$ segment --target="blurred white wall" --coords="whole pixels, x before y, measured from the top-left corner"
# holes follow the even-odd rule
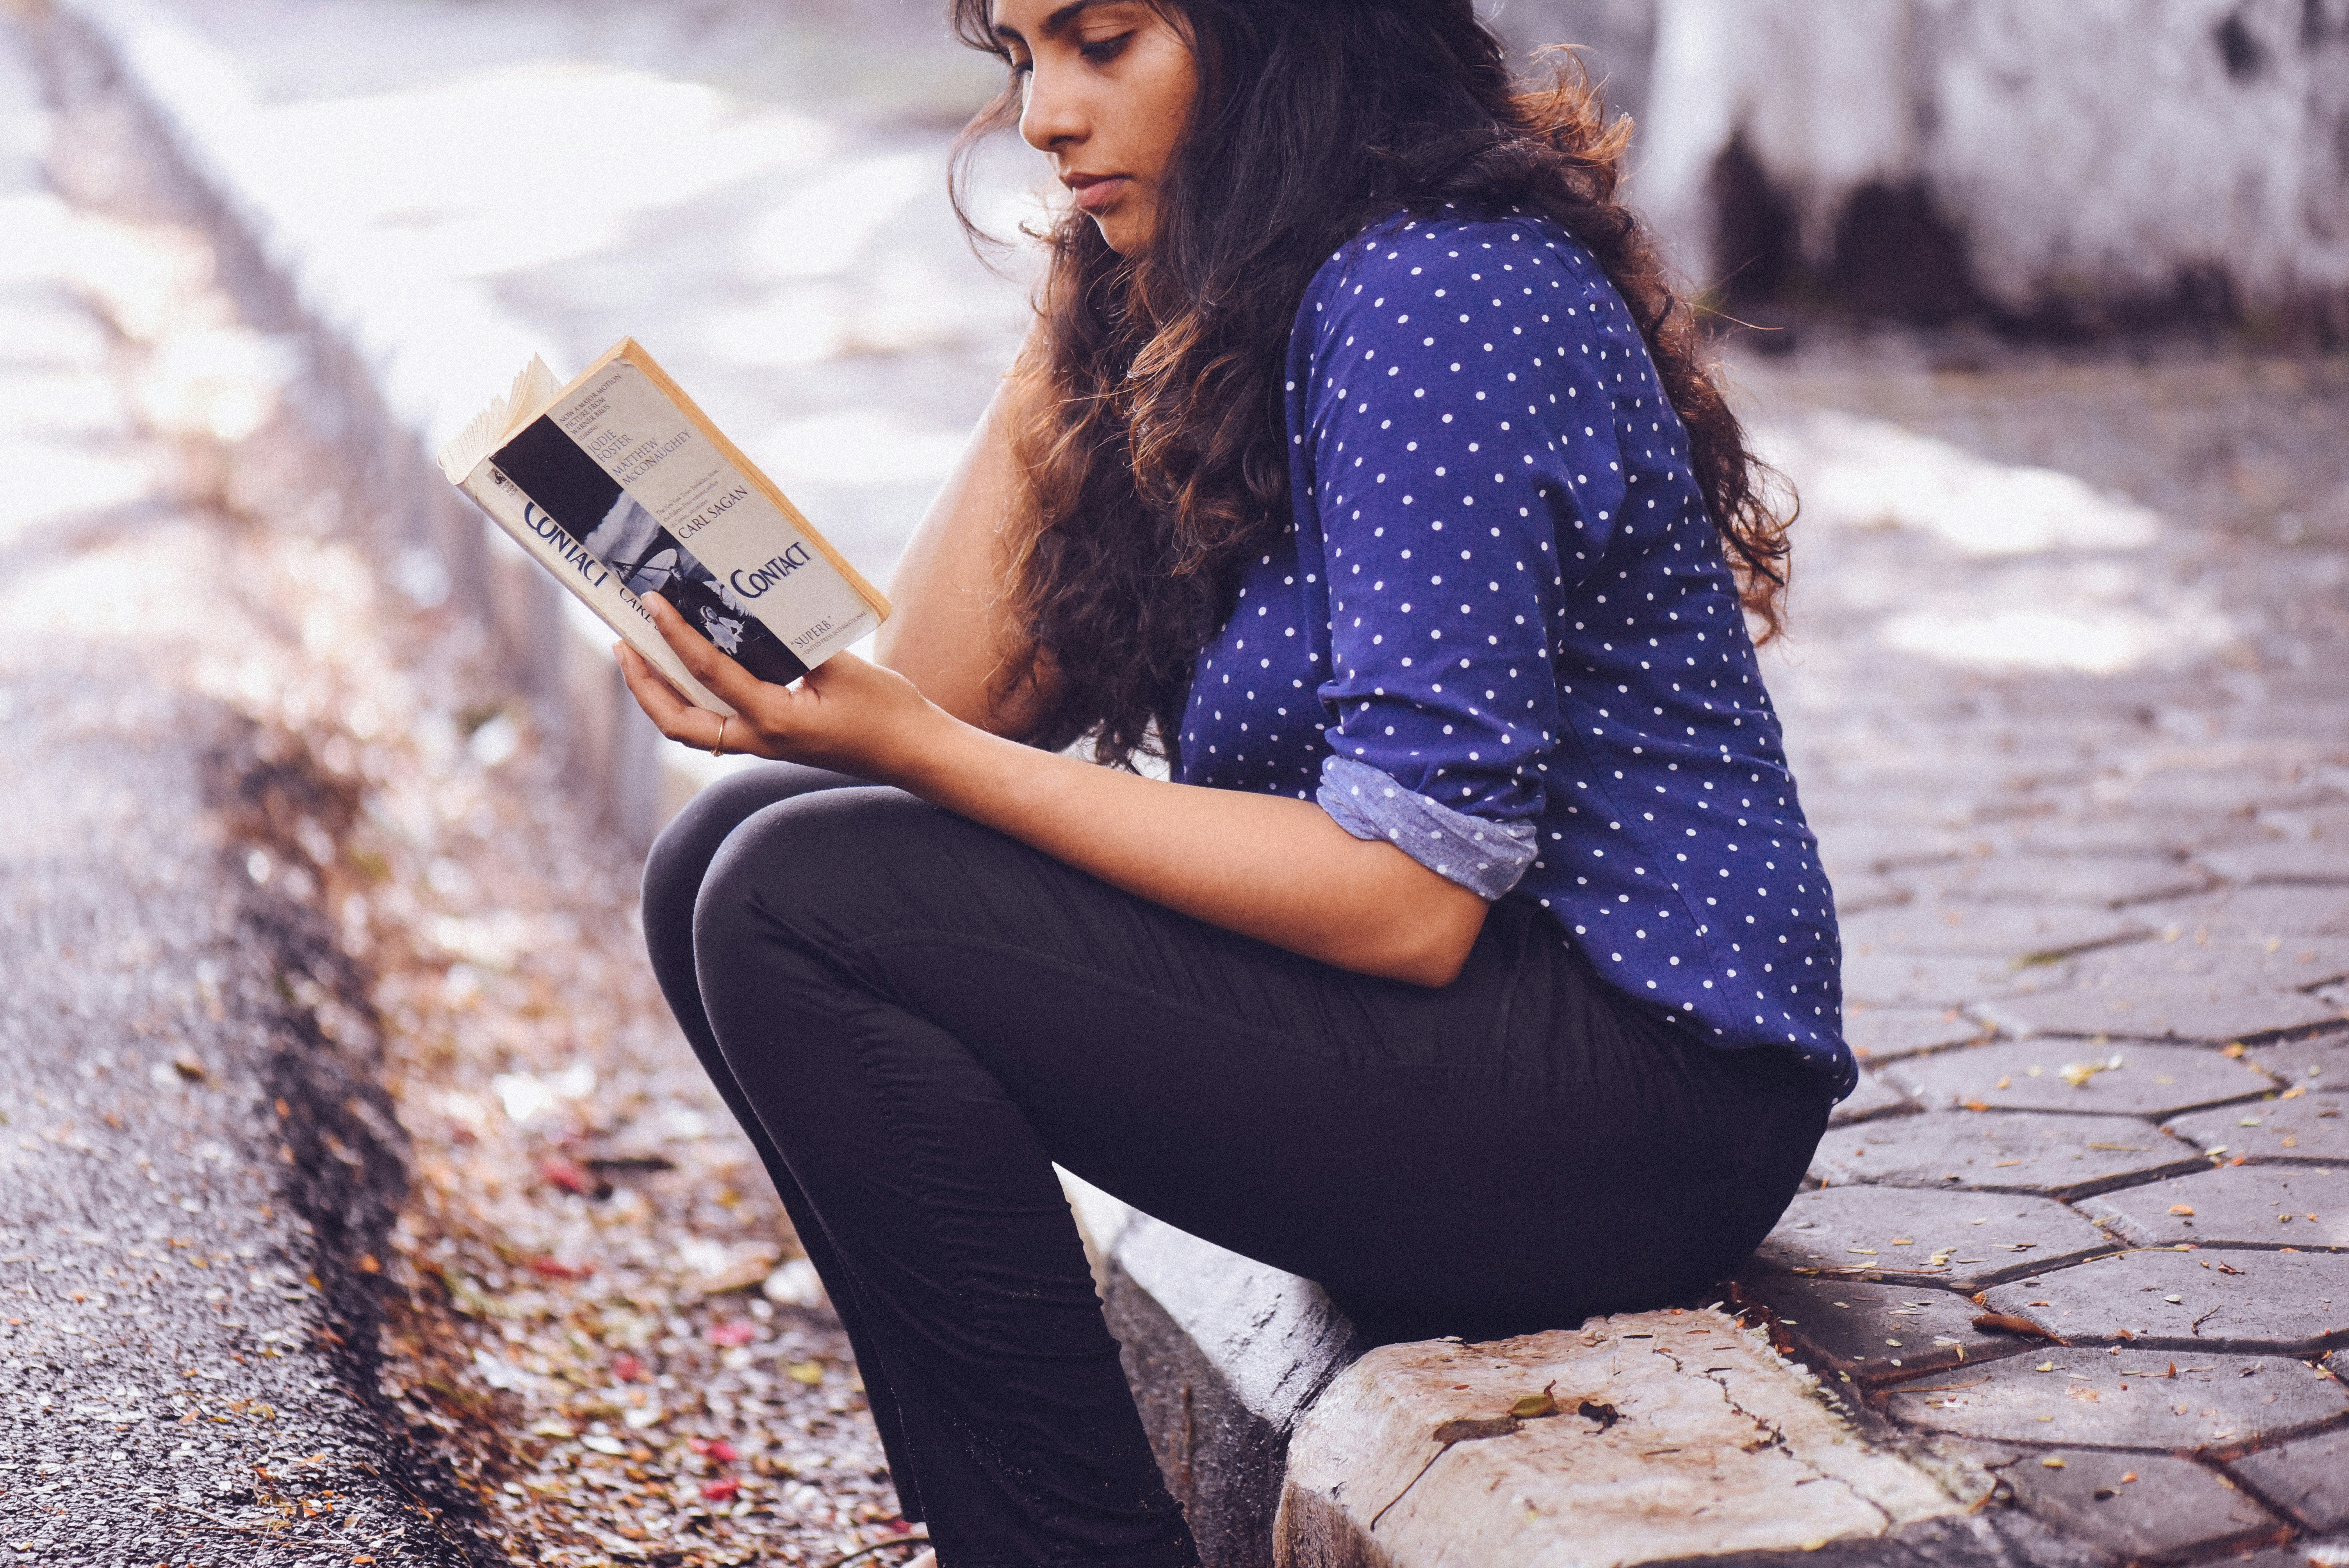
[[[1486,8],[1516,44],[1578,38],[1619,51],[1647,44],[1647,60],[1605,62],[1637,91],[1636,201],[1661,224],[1690,276],[1712,284],[1741,268],[1797,268],[1846,292],[1872,293],[1896,313],[1959,288],[2001,314],[2061,321],[2173,310],[2315,313],[2349,333],[2349,0],[1499,0]]]

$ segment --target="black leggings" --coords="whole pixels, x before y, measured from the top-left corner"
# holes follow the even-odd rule
[[[1757,1244],[1795,1191],[1829,1109],[1824,1082],[1779,1052],[1725,1053],[1692,1043],[1599,983],[1544,913],[1519,900],[1495,904],[1460,979],[1441,991],[1350,974],[1169,912],[896,790],[790,765],[771,765],[707,789],[662,836],[647,868],[643,914],[654,966],[684,1032],[763,1159],[849,1333],[907,1518],[926,1519],[945,1568],[1194,1564],[1196,1553],[1147,1446],[1053,1161],[1169,1224],[1319,1282],[1374,1336],[1495,1336],[1577,1325],[1586,1315],[1664,1305],[1713,1282]]]

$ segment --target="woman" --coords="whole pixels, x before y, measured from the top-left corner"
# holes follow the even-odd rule
[[[947,1566],[1195,1562],[1138,1423],[1052,1161],[1176,1226],[1324,1284],[1369,1334],[1490,1336],[1550,1327],[1693,1292],[1743,1258],[1784,1210],[1851,1067],[1839,1030],[1835,921],[1740,610],[1775,617],[1784,531],[1750,488],[1751,461],[1634,222],[1612,199],[1621,139],[1578,88],[1521,99],[1466,0],[956,0],[959,30],[1012,70],[1002,106],[1070,189],[1032,339],[899,566],[877,665],[841,655],[791,689],[757,684],[661,609],[670,641],[739,718],[693,709],[623,650],[631,687],[670,738],[784,760],[709,790],[667,830],[647,867],[644,913],[655,965],[681,1024],[762,1154],[850,1332],[908,1517],[926,1518]],[[1101,763],[1163,753],[1172,782],[1058,753],[1084,736]]]

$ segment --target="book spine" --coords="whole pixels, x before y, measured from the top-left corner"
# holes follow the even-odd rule
[[[485,458],[458,485],[510,537],[693,703],[713,713],[734,717],[735,711],[692,676],[661,635],[651,616],[616,575],[549,520],[543,528],[533,525],[533,504]]]

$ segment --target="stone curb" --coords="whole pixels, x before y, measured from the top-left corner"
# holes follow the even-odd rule
[[[1145,1216],[1063,1173],[1148,1431],[1210,1568],[1486,1568],[1735,1560],[1756,1564],[1835,1549],[1847,1561],[1987,1563],[2070,1560],[2052,1537],[2023,1554],[2013,1538],[2040,1532],[2025,1520],[1977,1521],[1936,1474],[1861,1436],[1806,1372],[1779,1357],[1764,1336],[1713,1308],[1626,1315],[1489,1346],[1442,1340],[1371,1347],[1315,1284],[1254,1263]],[[1515,1406],[1548,1389],[1552,1407],[1519,1418]],[[1990,1482],[1976,1475],[1953,1483],[1980,1495]]]
[[[271,176],[283,153],[261,129],[257,92],[235,58],[144,0],[52,0],[33,14],[54,88],[66,100],[104,95],[139,121],[146,160],[196,218],[218,253],[224,284],[254,318],[298,342],[314,371],[305,389],[319,396],[300,412],[324,445],[342,453],[382,522],[366,543],[388,579],[426,608],[447,602],[484,627],[547,736],[560,737],[582,797],[633,847],[647,848],[659,827],[709,774],[663,741],[628,696],[608,651],[612,634],[445,482],[433,460],[437,438],[468,418],[488,383],[540,350],[535,335],[500,309],[485,287],[446,284],[388,299],[338,246],[331,221],[281,197]],[[462,364],[432,351],[455,341],[467,346]]]

